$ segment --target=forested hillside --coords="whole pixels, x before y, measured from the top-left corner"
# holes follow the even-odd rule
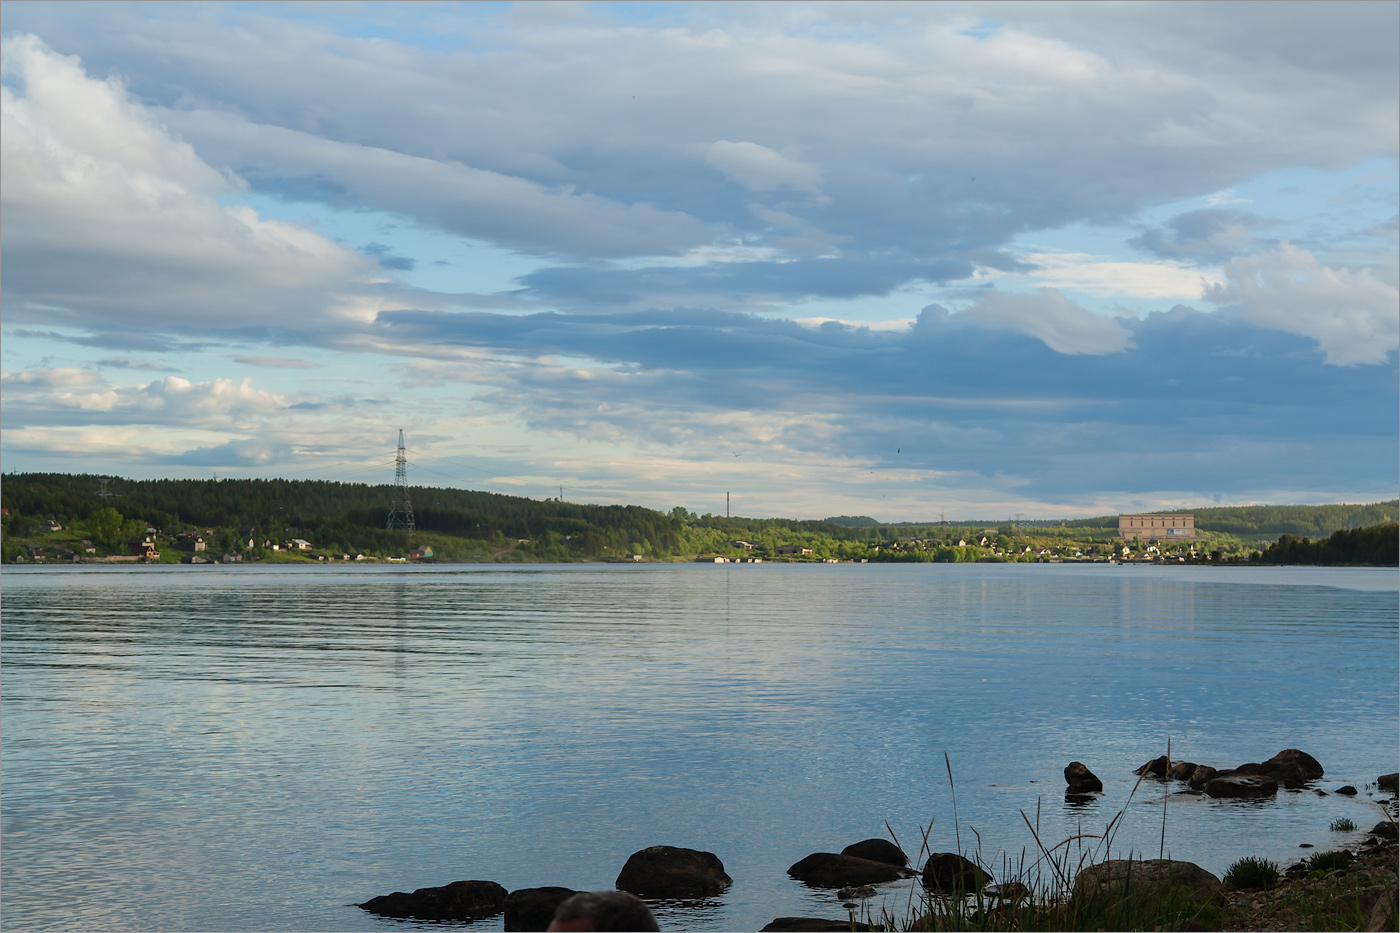
[[[590,505],[448,488],[414,486],[411,492],[417,527],[415,534],[385,530],[394,487],[307,480],[134,480],[63,474],[12,474],[2,477],[6,561],[48,550],[73,556],[129,554],[133,539],[153,535],[167,560],[181,560],[172,547],[197,534],[211,552],[236,554],[241,559],[303,559],[282,550],[288,538],[309,541],[319,556],[351,553],[388,558],[431,547],[434,559],[536,561],[643,558],[678,559],[702,556],[894,561],[1109,559],[1122,557],[1115,516],[1052,523],[1042,521],[984,527],[984,523],[882,524],[866,516],[838,516],[822,521],[696,515],[681,507],[662,512],[637,506]],[[1335,530],[1395,521],[1396,501],[1367,505],[1256,507],[1196,510],[1198,528],[1207,532],[1202,541],[1164,545],[1157,558],[1194,560],[1214,553],[1229,559],[1247,559],[1259,540],[1277,533],[1320,538]],[[809,549],[792,556],[778,552],[784,546]]]

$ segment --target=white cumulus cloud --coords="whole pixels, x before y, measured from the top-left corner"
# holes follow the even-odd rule
[[[1098,315],[1078,305],[1053,288],[1045,288],[1034,294],[991,293],[981,296],[973,306],[962,313],[988,326],[1018,331],[1039,339],[1058,353],[1100,355],[1122,352],[1132,346],[1132,335],[1116,318]]]
[[[1315,339],[1330,364],[1346,366],[1384,363],[1400,344],[1400,294],[1396,287],[1378,279],[1370,270],[1338,268],[1325,265],[1308,251],[1284,242],[1280,248],[1233,260],[1225,266],[1226,283],[1206,287],[1203,299],[1221,305],[1237,307],[1251,323]]]

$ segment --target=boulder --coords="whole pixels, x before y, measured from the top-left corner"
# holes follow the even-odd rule
[[[1170,761],[1168,757],[1164,755],[1150,761],[1139,767],[1134,773],[1141,775],[1160,778],[1164,778],[1170,765]]]
[[[1278,783],[1267,775],[1233,772],[1228,772],[1208,781],[1204,786],[1205,795],[1214,798],[1251,799],[1275,796],[1278,791]]]
[[[1266,773],[1278,780],[1280,775],[1300,777],[1302,782],[1315,780],[1324,776],[1324,770],[1320,763],[1310,755],[1298,749],[1284,749],[1264,763],[1267,769]]]
[[[1369,913],[1365,927],[1365,931],[1388,931],[1397,929],[1397,899],[1396,892],[1392,889],[1383,889],[1378,896]]]
[[[793,917],[782,917],[774,920],[762,928],[761,933],[778,933],[783,930],[792,933],[827,933],[829,931],[869,931],[870,927],[866,924],[849,920],[833,920],[817,918]]]
[[[1346,785],[1334,791],[1336,794],[1346,796],[1356,796],[1358,793],[1358,789],[1351,785]]]
[[[1031,890],[1021,882],[1012,881],[1000,884],[990,885],[983,890],[986,895],[1009,901],[1020,902],[1031,900],[1032,894]]]
[[[899,847],[892,842],[878,838],[871,838],[848,846],[842,850],[841,854],[899,866],[908,865],[908,857]]]
[[[926,890],[942,893],[960,894],[977,892],[992,880],[991,876],[973,862],[960,855],[953,853],[935,853],[930,855],[923,869],[922,878],[923,885]]]
[[[850,901],[860,899],[864,899],[876,896],[878,892],[873,886],[865,885],[842,888],[837,893],[837,897],[844,901]]]
[[[1073,761],[1064,768],[1064,776],[1068,787],[1068,791],[1077,794],[1102,792],[1103,788],[1102,782],[1087,766],[1077,761]]]
[[[827,853],[812,853],[788,868],[788,874],[811,887],[837,888],[875,884],[912,877],[915,873],[901,866],[845,854]]]
[[[1397,839],[1397,823],[1389,820],[1384,820],[1379,822],[1369,830],[1369,835],[1384,839],[1393,841]]]
[[[470,920],[491,916],[501,911],[507,894],[506,889],[495,881],[465,880],[438,887],[419,888],[411,893],[398,892],[373,898],[359,905],[363,909],[383,916],[429,920]]]
[[[1380,789],[1395,792],[1400,788],[1400,773],[1393,773],[1378,776],[1377,782]]]
[[[1198,765],[1194,770],[1188,780],[1189,785],[1194,788],[1199,789],[1203,788],[1205,784],[1221,774],[1216,768],[1204,765]]]
[[[542,887],[518,889],[509,893],[503,902],[505,931],[543,931],[547,930],[560,903],[577,892],[571,888],[547,886]]]
[[[1139,896],[1155,898],[1163,896],[1178,887],[1187,889],[1194,900],[1202,903],[1222,899],[1222,884],[1218,878],[1194,863],[1165,859],[1129,860],[1106,861],[1083,869],[1076,878],[1071,899],[1082,903],[1087,900],[1100,899],[1099,903],[1115,903],[1130,897]]]
[[[691,849],[666,846],[653,846],[631,854],[614,884],[618,889],[643,897],[693,898],[720,894],[732,884],[732,878],[725,873],[722,862],[715,854]]]
[[[1166,776],[1169,780],[1187,781],[1191,778],[1198,766],[1195,763],[1183,761],[1174,763],[1169,769]]]

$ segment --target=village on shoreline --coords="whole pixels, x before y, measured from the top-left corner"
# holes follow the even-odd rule
[[[0,518],[4,564],[282,564],[662,562],[745,563],[957,563],[1332,564],[1396,566],[1398,502],[1318,506],[1245,506],[1059,520],[955,521],[882,523],[866,516],[836,516],[822,520],[757,519],[673,509],[665,513],[636,506],[603,506],[429,487],[416,487],[417,510],[395,508],[394,487],[284,480],[123,480],[54,474],[13,474],[4,478]]]

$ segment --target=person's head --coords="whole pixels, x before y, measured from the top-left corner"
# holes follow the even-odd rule
[[[622,891],[611,890],[594,892],[581,892],[570,897],[559,905],[547,930],[562,933],[577,931],[629,931],[635,933],[659,930],[658,926],[650,910],[640,898]]]

